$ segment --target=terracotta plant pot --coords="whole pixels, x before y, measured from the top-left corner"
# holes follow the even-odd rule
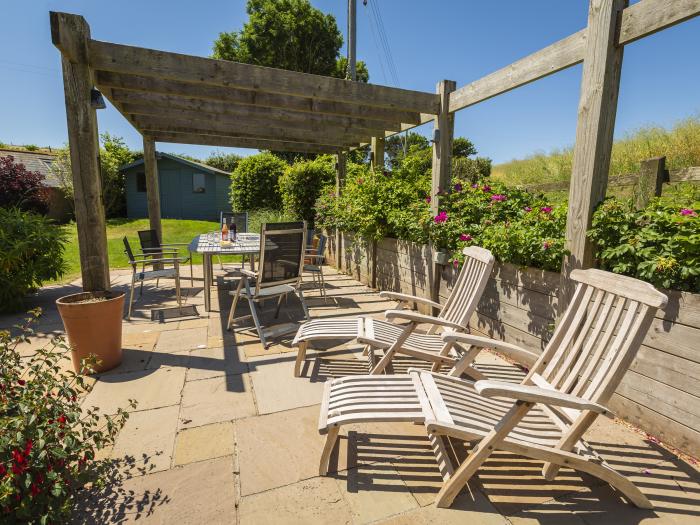
[[[56,301],[57,307],[64,324],[71,350],[72,363],[75,371],[79,373],[81,360],[92,354],[96,355],[97,362],[95,368],[97,372],[103,372],[118,366],[122,360],[122,327],[123,309],[125,294],[121,292],[85,292],[62,297]]]

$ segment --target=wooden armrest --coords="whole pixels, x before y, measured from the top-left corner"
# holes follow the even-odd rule
[[[492,348],[501,352],[518,363],[530,367],[539,359],[538,355],[513,344],[485,337],[477,336],[471,334],[447,332],[441,335],[444,341],[450,341],[458,343],[462,343],[481,348]]]
[[[408,320],[417,323],[427,323],[451,328],[457,330],[464,330],[464,327],[455,323],[439,318],[422,314],[408,310],[389,310],[385,312],[385,318],[389,321],[396,318]]]
[[[491,380],[482,380],[475,382],[474,387],[479,394],[485,397],[504,397],[526,402],[536,403],[591,411],[605,415],[609,417],[614,417],[613,413],[605,406],[579,397],[554,390],[547,389],[534,386],[523,385]]]
[[[440,304],[428,299],[411,295],[393,292],[386,291],[382,291],[379,295],[383,298],[387,299],[394,300],[401,302],[415,302],[428,305],[440,309],[443,307]]]
[[[242,275],[252,279],[257,279],[258,277],[258,273],[253,271],[242,268],[237,271]]]

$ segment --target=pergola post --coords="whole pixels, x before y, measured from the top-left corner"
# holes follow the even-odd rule
[[[623,46],[617,44],[619,23],[622,11],[628,4],[627,0],[591,0],[590,2],[576,136],[569,195],[566,235],[567,247],[571,254],[564,257],[559,302],[560,313],[566,308],[573,292],[573,284],[568,277],[575,268],[588,268],[593,264],[594,247],[587,235],[595,207],[604,199],[607,188],[623,54]]]
[[[88,65],[88,43],[90,39],[90,29],[83,17],[50,12],[52,41],[62,54],[62,67],[75,208],[83,290],[88,291],[106,291],[110,289],[110,283],[105,218],[100,171],[98,125],[95,108],[91,106],[91,91],[94,85],[91,71]]]
[[[439,204],[439,190],[446,190],[450,180],[452,147],[454,130],[454,113],[449,113],[449,101],[450,93],[456,89],[456,82],[451,80],[441,80],[436,87],[436,92],[440,97],[440,109],[434,121],[432,173],[431,196],[431,209],[434,215],[438,214]]]
[[[336,175],[335,196],[337,200],[340,197],[342,189],[345,183],[347,168],[347,154],[343,151],[339,151],[337,154],[336,171]],[[342,238],[340,230],[336,227],[335,232],[335,258],[336,268],[340,270],[341,268],[341,244]]]
[[[148,211],[149,221],[151,229],[156,231],[160,241],[163,242],[161,220],[161,212],[159,186],[159,180],[155,144],[154,140],[147,136],[143,136],[143,142],[144,162],[146,186]]]
[[[373,136],[371,140],[371,166],[373,170],[384,170],[385,142],[385,138],[382,136]]]

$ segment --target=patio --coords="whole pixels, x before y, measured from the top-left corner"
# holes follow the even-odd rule
[[[201,267],[196,267],[195,288],[182,284],[186,306],[196,306],[199,315],[160,323],[150,321],[150,307],[175,304],[173,288],[167,280],[160,287],[146,286],[132,321],[124,324],[124,362],[120,367],[96,378],[95,389],[83,402],[112,414],[131,397],[139,402],[110,453],[118,463],[122,478],[115,478],[103,492],[83,501],[78,522],[233,523],[607,523],[613,515],[621,523],[696,523],[700,516],[700,476],[698,469],[632,429],[600,417],[587,438],[613,466],[632,479],[653,502],[655,511],[643,511],[621,500],[606,483],[564,468],[553,483],[541,478],[541,464],[505,453],[494,454],[448,511],[431,505],[442,481],[423,426],[407,424],[357,424],[341,435],[339,450],[331,459],[331,476],[318,477],[318,462],[324,442],[316,429],[323,382],[328,378],[367,372],[359,345],[330,342],[320,356],[310,351],[301,379],[292,377],[296,350],[290,346],[292,335],[274,337],[272,346],[265,351],[252,330],[240,328],[234,333],[223,330],[231,297],[219,270],[210,313],[204,312]],[[311,317],[366,314],[380,317],[392,304],[358,282],[329,268],[327,281],[328,299],[325,304],[306,279],[305,289]],[[53,300],[81,287],[79,282],[42,289],[31,305],[45,308],[35,341],[20,349],[25,356],[63,329]],[[492,354],[481,354],[480,367],[488,373],[516,379],[522,374]],[[300,304],[291,298],[280,314],[281,322],[295,323],[302,318]],[[113,289],[127,290],[130,272],[111,271]],[[0,326],[8,327],[17,317],[3,317]],[[265,309],[269,321],[274,308]]]

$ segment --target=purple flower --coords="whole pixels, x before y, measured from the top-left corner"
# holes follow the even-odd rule
[[[532,208],[528,206],[527,205],[524,209],[524,211],[529,212],[533,209]]]
[[[434,217],[434,222],[438,224],[447,222],[448,217],[445,211],[444,211],[437,213],[439,214]]]
[[[472,189],[476,189],[478,188],[478,184],[474,183],[471,186]]]
[[[548,250],[551,246],[551,243],[548,241],[544,241],[542,246],[544,250]]]
[[[553,208],[549,206],[545,206],[540,208],[540,211],[546,214],[548,214],[552,212]]]
[[[693,216],[693,217],[698,215],[694,210],[687,208],[683,208],[680,210],[680,214],[684,216]]]
[[[491,191],[491,187],[489,185],[485,185],[481,188],[483,192],[489,192]]]
[[[506,200],[506,196],[502,194],[495,194],[491,196],[491,200],[494,201],[501,202]]]
[[[462,185],[463,184],[458,183],[454,185],[454,191],[457,192],[461,192],[463,188]]]
[[[431,203],[431,198],[432,197],[428,196],[425,198],[425,202],[429,204]]]
[[[472,240],[472,236],[468,234],[464,234],[464,233],[460,235],[460,241],[468,241]]]

